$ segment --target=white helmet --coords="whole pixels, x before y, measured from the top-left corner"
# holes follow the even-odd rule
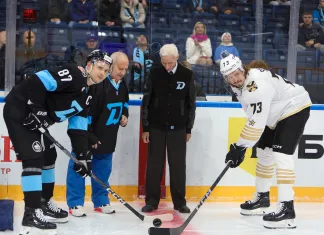
[[[220,62],[220,71],[224,77],[230,74],[238,69],[244,71],[243,67],[242,62],[239,57],[237,57],[232,54],[227,53],[223,53],[222,56],[223,57]]]

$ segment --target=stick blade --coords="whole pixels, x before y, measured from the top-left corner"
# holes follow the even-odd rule
[[[153,220],[157,218],[161,220],[163,222],[172,221],[173,219],[173,215],[169,213],[165,213],[167,214],[162,214],[149,216],[145,216],[144,219],[145,222],[153,222]]]
[[[171,229],[169,228],[160,228],[150,227],[148,231],[149,235],[171,235]]]

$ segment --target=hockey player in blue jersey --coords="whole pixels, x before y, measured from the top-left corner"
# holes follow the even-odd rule
[[[91,142],[94,143],[92,151],[93,155],[92,166],[92,172],[102,181],[109,185],[108,181],[112,168],[112,159],[116,144],[119,126],[123,127],[127,125],[128,117],[128,102],[129,98],[128,89],[123,79],[129,64],[127,55],[121,52],[116,52],[111,55],[113,62],[110,73],[102,83],[92,88],[93,99],[91,103],[89,121],[90,126],[89,131]],[[77,217],[81,217],[86,215],[84,208],[85,184],[85,179],[76,174],[73,169],[74,165],[73,161],[70,161],[68,169],[67,180],[67,203],[69,207],[69,213]],[[95,181],[91,178],[92,192],[92,201],[94,205],[94,210],[101,213],[110,214],[116,211],[110,206],[110,202],[107,191]]]
[[[57,155],[54,145],[37,130],[41,127],[46,129],[56,122],[61,122],[68,119],[68,134],[77,159],[82,163],[76,165],[74,170],[83,176],[87,176],[91,170],[91,153],[88,147],[87,119],[89,104],[92,97],[88,86],[102,82],[108,74],[112,60],[107,54],[99,51],[94,51],[89,55],[89,59],[85,69],[76,65],[66,65],[49,70],[43,70],[36,73],[13,88],[5,99],[6,103],[3,112],[5,122],[18,159],[22,161],[22,167],[21,184],[24,195],[25,208],[20,235],[34,235],[38,234],[49,235],[56,235],[56,223],[63,223],[68,221],[68,213],[57,206],[52,198],[55,180],[55,163]]]

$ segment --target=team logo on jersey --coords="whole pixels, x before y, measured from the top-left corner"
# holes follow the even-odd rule
[[[254,120],[249,120],[249,124],[250,126],[254,126],[255,122]]]
[[[36,152],[41,152],[42,151],[42,147],[39,141],[36,141],[32,143],[32,149]]]
[[[80,66],[78,66],[78,68],[81,72],[84,77],[88,77],[86,75],[86,72],[84,68]]]
[[[183,82],[177,82],[177,87],[176,88],[177,90],[181,90],[185,87],[185,83]]]
[[[247,86],[248,91],[251,92],[255,91],[258,87],[257,86],[255,82],[253,81],[251,81]]]

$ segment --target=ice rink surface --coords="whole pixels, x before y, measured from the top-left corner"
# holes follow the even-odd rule
[[[261,235],[268,235],[307,234],[311,235],[320,234],[324,234],[324,203],[295,203],[295,209],[297,216],[297,229],[275,230],[270,230],[263,227],[262,222],[262,217],[245,217],[240,215],[239,203],[205,203],[200,209],[194,218],[181,235]],[[111,215],[107,215],[99,213],[93,211],[92,203],[88,202],[86,204],[87,217],[77,218],[70,215],[69,222],[65,224],[58,224],[58,235],[102,235],[106,234],[119,235],[143,235],[148,234],[148,228],[152,226],[152,223],[141,221],[119,202],[112,203],[112,206],[116,209],[116,213]],[[172,213],[175,219],[171,222],[164,222],[161,227],[179,227],[189,214],[183,215],[173,210],[172,203],[161,202],[158,210],[152,214]],[[23,211],[23,202],[16,202],[14,213],[14,227],[15,231],[0,232],[6,235],[13,234],[17,235],[19,233]],[[129,203],[135,208],[139,210],[145,204],[141,201]],[[60,207],[67,209],[65,202],[57,202]],[[196,203],[187,203],[192,211],[197,204]],[[276,204],[271,204],[274,209]]]

